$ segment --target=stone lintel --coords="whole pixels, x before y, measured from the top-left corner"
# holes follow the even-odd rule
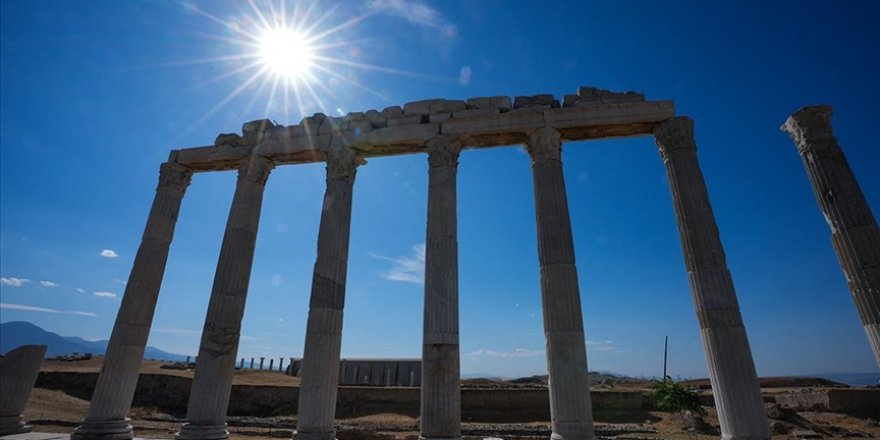
[[[347,130],[330,133],[317,133],[311,130],[298,130],[289,126],[289,136],[272,136],[254,145],[232,145],[228,144],[180,149],[176,156],[176,161],[191,168],[196,172],[235,169],[240,159],[254,153],[274,159],[279,164],[311,163],[323,161],[332,136],[342,136],[344,144],[352,148],[365,158],[418,153],[425,153],[427,141],[440,134],[452,134],[462,136],[466,147],[475,148],[523,144],[528,138],[528,134],[538,128],[547,126],[560,131],[563,141],[574,141],[605,138],[650,135],[656,125],[676,115],[673,101],[636,101],[630,102],[580,104],[576,107],[520,109],[504,113],[475,114],[470,117],[455,117],[438,122],[405,124],[378,128],[370,131],[355,131]]]

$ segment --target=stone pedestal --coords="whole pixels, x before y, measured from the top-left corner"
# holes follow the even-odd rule
[[[335,415],[341,344],[353,191],[356,168],[363,160],[347,147],[333,145],[327,155],[327,170],[326,187],[318,237],[318,251],[314,269],[307,328],[303,358],[296,433],[293,438],[300,440],[333,440],[335,436]]]
[[[421,403],[421,439],[459,439],[461,435],[459,326],[456,184],[457,168],[461,145],[455,137],[439,136],[428,142],[429,179],[427,225],[425,249],[425,287]]]
[[[541,290],[549,379],[552,439],[565,440],[595,439],[593,424],[585,340],[581,305],[570,220],[561,160],[561,137],[559,131],[546,127],[536,130],[529,138],[526,147],[532,159],[539,257],[541,270]]]
[[[36,380],[47,349],[46,345],[25,345],[12,350],[0,359],[0,436],[31,432],[31,427],[25,424],[22,415]]]
[[[685,117],[675,117],[657,126],[654,133],[668,176],[692,295],[699,323],[723,439],[770,439],[769,424],[766,416],[748,339],[743,324],[731,276],[726,265],[726,260],[705,184],[697,159],[692,120]]]
[[[820,208],[832,232],[832,241],[837,257],[846,277],[852,295],[877,362],[880,367],[880,230],[863,194],[833,133],[830,121],[832,110],[831,106],[812,106],[803,108],[791,115],[781,129],[789,133],[797,146]]]
[[[183,440],[198,439],[227,439],[226,419],[245,303],[253,259],[265,183],[274,165],[273,160],[258,156],[251,156],[240,161],[238,172],[238,179],[223,240],[195,369],[193,382],[187,409],[187,422],[182,427],[176,438]]]
[[[71,436],[73,440],[124,440],[133,438],[132,428],[126,417],[129,413],[153,318],[182,199],[192,177],[192,170],[176,163],[163,163],[160,169],[160,180],[139,249],[136,255],[117,316],[92,399],[87,417]]]

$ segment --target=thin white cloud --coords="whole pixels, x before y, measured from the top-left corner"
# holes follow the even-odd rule
[[[0,309],[4,309],[24,311],[58,314],[69,314],[92,317],[97,317],[98,315],[92,312],[78,311],[65,311],[47,308],[26,305],[6,303],[0,303]]]
[[[60,285],[54,282],[50,281],[40,281],[40,284],[45,287],[53,288],[60,287]]]
[[[276,287],[280,287],[282,283],[282,279],[281,275],[277,274],[271,278],[271,284]]]
[[[447,38],[453,38],[458,34],[458,30],[455,24],[447,20],[443,14],[422,1],[414,0],[370,0],[367,7],[374,12],[386,14],[403,18],[411,24],[432,29],[441,31],[441,35]]]
[[[120,284],[126,285],[127,283],[126,281],[114,278],[113,281]]]
[[[477,357],[508,358],[513,358],[532,357],[544,355],[545,351],[543,350],[531,350],[523,348],[518,348],[511,352],[502,352],[486,349],[482,349],[469,353],[468,356],[473,357]]]
[[[75,290],[80,293],[85,293],[85,290],[81,288],[76,288]]]
[[[613,343],[613,341],[609,340],[593,341],[595,340],[586,340],[586,344],[589,349],[595,351],[614,351],[618,349]]]
[[[119,256],[114,250],[110,249],[105,249],[101,251],[100,256],[107,258],[118,258]]]
[[[425,252],[425,243],[412,245],[410,256],[403,256],[395,258],[386,257],[375,254],[369,254],[371,257],[392,262],[391,268],[381,275],[387,280],[424,284]]]
[[[168,334],[177,335],[197,335],[195,336],[201,335],[201,332],[196,330],[184,329],[168,327],[163,328],[158,328],[151,330],[152,332]]]
[[[0,277],[0,284],[15,287],[20,287],[24,284],[30,282],[31,280],[24,278],[8,277]]]
[[[467,64],[460,69],[460,75],[458,81],[460,85],[466,85],[470,82],[472,74],[472,69]]]
[[[98,297],[107,298],[116,298],[117,296],[115,293],[106,291],[95,291],[97,292],[93,292],[93,295]]]

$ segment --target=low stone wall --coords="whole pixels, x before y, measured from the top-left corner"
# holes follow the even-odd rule
[[[804,391],[789,393],[783,393],[775,396],[776,403],[782,407],[799,411],[820,411],[844,413],[859,417],[876,417],[880,412],[880,389],[828,389],[824,390]]]
[[[543,388],[497,389],[491,388],[471,389],[462,389],[462,417],[464,421],[489,423],[546,421],[550,419],[548,390]],[[420,389],[412,387],[395,387],[387,388],[343,386],[339,388],[337,403],[337,418],[346,418],[383,413],[392,413],[419,417]],[[233,385],[228,415],[239,416],[290,416],[296,413],[299,389],[293,386],[251,385]],[[184,417],[192,380],[185,377],[167,375],[143,374],[139,378],[134,398],[134,406],[152,407],[179,417]],[[596,420],[609,422],[622,421],[643,421],[651,403],[647,395],[633,391],[613,391],[599,390],[591,393]],[[58,390],[78,398],[90,400],[97,378],[97,373],[41,372],[36,385],[40,388]]]

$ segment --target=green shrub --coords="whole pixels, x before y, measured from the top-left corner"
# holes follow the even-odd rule
[[[705,412],[701,405],[701,399],[698,392],[672,380],[668,377],[660,381],[656,381],[652,386],[651,396],[656,407],[663,411],[679,411],[690,410],[704,416]]]

